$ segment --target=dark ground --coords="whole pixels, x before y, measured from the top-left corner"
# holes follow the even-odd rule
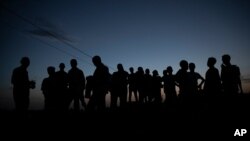
[[[150,105],[145,106],[141,108],[134,104],[123,110],[98,112],[90,113],[82,111],[78,113],[71,111],[64,113],[46,113],[43,111],[30,111],[25,114],[19,114],[14,111],[1,111],[0,126],[1,131],[0,136],[5,136],[9,139],[13,138],[24,139],[53,139],[71,139],[75,138],[84,140],[86,138],[109,140],[111,137],[119,140],[130,139],[134,137],[138,137],[142,139],[147,138],[163,139],[174,138],[201,137],[202,141],[206,137],[225,137],[227,138],[234,137],[234,133],[236,129],[247,129],[249,133],[244,136],[250,137],[250,129],[249,123],[250,117],[250,95],[245,95],[247,94],[231,98],[220,98],[209,105],[205,104],[202,102],[191,105],[180,106],[164,107],[157,107]]]

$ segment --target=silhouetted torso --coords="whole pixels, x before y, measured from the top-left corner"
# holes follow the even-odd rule
[[[181,96],[183,95],[187,95],[188,93],[188,74],[186,70],[184,70],[180,69],[176,74],[176,82],[178,83],[179,87],[179,91],[180,91],[179,95]]]
[[[49,77],[45,78],[42,82],[41,90],[43,91],[45,101],[44,106],[45,110],[49,111],[53,110],[57,110],[58,108],[58,104],[57,87],[56,82],[55,69],[52,67],[48,67],[48,71]]]
[[[106,95],[108,92],[110,86],[111,76],[107,67],[101,62],[101,58],[98,56],[94,56],[92,60],[96,68],[93,74],[93,84],[92,95],[88,104],[88,110],[92,111],[95,110],[96,107],[98,111],[102,111],[105,109],[106,105],[105,99]]]
[[[94,84],[93,80],[93,76],[91,75],[89,76],[87,76],[86,79],[87,82],[86,83],[85,96],[85,98],[90,98],[91,97]]]
[[[74,103],[74,109],[77,111],[79,111],[80,107],[79,106],[79,99],[81,102],[83,107],[84,105],[85,107],[84,97],[83,92],[85,88],[85,77],[83,71],[75,67],[71,69],[70,69],[68,73],[69,90],[70,95],[73,97]]]
[[[76,68],[69,70],[68,75],[69,88],[70,90],[83,91],[85,87],[85,78],[83,73],[80,69]]]
[[[214,68],[209,68],[206,73],[205,79],[204,90],[206,94],[211,95],[215,95],[220,93],[221,87],[221,82],[218,69],[213,67]]]
[[[223,64],[221,66],[221,76],[222,84],[224,92],[224,93],[232,95],[232,94],[243,93],[241,81],[240,75],[240,71],[239,67],[235,65],[231,65],[231,61],[230,63],[231,58],[230,55],[226,54],[222,56],[222,60]]]
[[[128,77],[129,89],[129,102],[131,102],[132,98],[132,93],[134,93],[135,99],[137,103],[138,101],[137,91],[136,82],[136,73],[135,75],[134,70],[131,66],[130,71],[130,73]]]
[[[107,67],[103,65],[102,64],[99,68],[98,66],[94,72],[93,77],[94,85],[93,90],[96,91],[103,91],[107,92],[108,88],[108,83],[110,79],[110,75]]]
[[[56,73],[57,85],[58,87],[61,92],[66,91],[67,91],[68,85],[68,78],[67,80],[68,76],[67,73],[64,71],[59,71],[57,72]]]
[[[239,67],[238,67],[235,65],[231,65],[227,66],[222,66],[221,73],[221,77],[223,88],[225,93],[230,94],[234,94],[238,93],[239,89],[238,85],[240,80],[240,74]]]
[[[60,71],[56,72],[56,78],[57,92],[58,102],[57,102],[59,107],[58,108],[65,110],[68,108],[69,101],[67,100],[69,100],[68,89],[68,76],[66,72],[62,70],[58,70]]]
[[[203,78],[199,73],[195,72],[189,72],[188,75],[188,93],[192,95],[197,95],[198,91],[198,80],[201,79],[203,80]]]
[[[113,73],[111,81],[112,84],[111,89],[111,108],[115,108],[117,104],[117,99],[119,96],[120,100],[120,107],[124,107],[126,103],[127,99],[127,92],[128,76],[128,72],[127,72],[123,70],[118,70],[118,71]]]
[[[13,93],[15,104],[17,110],[27,110],[29,106],[29,95],[30,83],[28,75],[28,72],[25,67],[24,67],[21,66],[15,69],[14,70],[12,75],[12,79],[11,81],[13,85]]]
[[[146,68],[144,77],[145,81],[144,79],[145,87],[144,85],[145,89],[144,87],[145,91],[145,102],[152,102],[153,98],[155,97],[153,89],[153,79],[151,74],[150,73],[149,69],[147,69]]]
[[[177,98],[175,86],[176,86],[175,81],[175,76],[171,74],[166,74],[161,78],[163,79],[164,87],[164,92],[166,96],[166,101],[164,102],[172,102],[176,100]]]
[[[188,73],[188,92],[192,97],[196,99],[198,95],[199,90],[201,90],[202,84],[203,84],[205,80],[204,79],[199,73],[195,72],[195,65],[194,63],[190,63],[189,65],[189,69],[190,71]],[[198,80],[201,80],[199,84],[198,81]]]
[[[157,71],[155,70],[153,71],[152,84],[152,91],[154,95],[155,101],[155,103],[160,104],[162,99],[161,96],[161,90],[162,86],[161,81],[161,77],[159,76]]]
[[[29,92],[30,86],[28,85],[30,85],[29,81],[28,72],[24,67],[21,66],[15,69],[14,70],[12,76],[12,83],[14,87],[14,89],[17,89],[23,91],[21,92],[25,92],[21,94],[27,94]]]
[[[17,68],[14,69],[12,74],[11,81],[12,85],[13,83],[13,94],[15,105],[16,110],[19,111],[24,112],[28,110],[29,104],[29,90],[30,88],[34,89],[35,87],[35,82],[33,81],[29,81],[28,73],[27,69],[30,63],[30,61],[28,57],[23,57],[20,62],[21,64],[21,66]]]
[[[139,96],[139,103],[142,104],[144,102],[145,98],[145,77],[144,72],[142,67],[139,67],[137,72],[136,73],[136,86],[138,90]]]

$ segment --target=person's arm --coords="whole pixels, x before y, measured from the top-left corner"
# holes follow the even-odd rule
[[[205,79],[198,73],[197,72],[198,76],[198,79],[202,80],[201,81],[199,85],[198,86],[198,87],[200,90],[202,86],[205,81]]]
[[[240,88],[240,93],[243,94],[243,92],[241,80],[239,76],[238,84],[239,90]]]
[[[41,86],[41,90],[44,96],[45,95],[47,94],[46,79],[46,77],[42,82]]]
[[[16,70],[17,69],[13,70],[11,78],[11,84],[14,85],[16,84]]]
[[[30,80],[32,81],[29,81],[29,85],[31,89],[35,89],[36,85],[36,82],[34,80]]]
[[[241,95],[243,92],[241,80],[240,75],[241,77],[240,69],[237,65],[236,67],[238,78],[238,84],[237,84],[240,90]]]
[[[173,75],[174,81],[175,86],[179,87],[179,82],[178,84],[176,75]]]

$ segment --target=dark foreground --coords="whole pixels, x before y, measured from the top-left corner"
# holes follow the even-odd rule
[[[240,95],[232,98],[220,98],[207,105],[205,101],[190,105],[161,106],[147,105],[141,107],[135,104],[131,104],[125,109],[121,109],[114,111],[108,110],[101,112],[87,112],[83,111],[79,112],[70,111],[62,113],[47,113],[43,111],[30,111],[25,114],[19,114],[13,111],[1,111],[0,124],[1,122],[1,137],[5,136],[9,139],[16,138],[23,140],[24,139],[39,139],[43,138],[50,139],[74,139],[83,140],[86,138],[105,140],[114,139],[122,140],[127,139],[132,139],[136,136],[142,139],[152,137],[157,140],[162,140],[172,138],[201,137],[204,139],[204,137],[234,137],[235,129],[247,129],[248,133],[244,136],[249,138],[250,130],[249,122],[250,120],[250,95]]]

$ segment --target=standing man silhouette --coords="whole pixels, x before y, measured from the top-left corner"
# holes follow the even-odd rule
[[[216,61],[217,60],[213,57],[209,57],[211,58],[208,58],[207,65],[209,68],[206,73],[205,78],[204,89],[206,96],[211,97],[212,95],[216,95],[220,94],[221,90],[221,80],[218,69],[215,67]]]
[[[116,109],[117,107],[117,101],[119,97],[120,99],[120,107],[123,108],[126,106],[127,100],[127,94],[128,76],[128,72],[124,70],[123,66],[122,64],[118,64],[117,67],[118,71],[114,72],[111,79],[111,107],[112,109]]]
[[[56,84],[55,67],[49,66],[47,69],[48,74],[49,76],[42,81],[42,84],[41,89],[43,93],[44,97],[44,109],[49,112],[56,111],[54,110],[58,110],[58,100],[56,88]]]
[[[15,105],[16,110],[19,111],[24,112],[28,110],[29,104],[29,100],[30,88],[34,89],[35,87],[35,83],[34,81],[30,81],[29,78],[27,69],[30,64],[30,61],[28,57],[23,57],[20,62],[21,64],[21,66],[14,69],[12,75],[11,82],[13,85],[13,94]]]
[[[105,101],[106,94],[108,93],[111,77],[108,67],[105,66],[102,62],[100,56],[94,56],[92,59],[93,64],[97,67],[96,68],[93,75],[93,84],[92,95],[88,104],[88,110],[89,110],[93,111],[96,107],[98,109],[96,110],[102,111],[104,110],[106,106]]]
[[[182,99],[187,99],[185,98],[189,97],[188,88],[188,71],[187,73],[188,67],[188,62],[185,60],[181,60],[180,63],[180,67],[181,67],[176,74],[176,78],[175,80],[179,87],[179,97]]]
[[[74,102],[74,109],[75,111],[79,111],[80,109],[79,100],[80,100],[83,107],[86,107],[86,104],[84,100],[84,94],[83,94],[85,87],[85,77],[83,71],[78,68],[77,67],[77,61],[76,59],[72,59],[70,62],[72,68],[69,70],[68,74],[69,92]]]
[[[169,104],[171,105],[176,103],[177,99],[176,86],[177,85],[175,81],[175,75],[173,75],[173,70],[171,66],[168,66],[166,70],[163,71],[163,75],[162,79],[164,84],[164,87],[163,85],[165,96],[166,94],[165,104]]]
[[[57,91],[58,103],[57,101],[58,105],[58,108],[61,110],[67,110],[69,104],[68,97],[68,75],[65,71],[64,68],[65,70],[65,65],[64,63],[60,63],[59,68],[60,70],[56,72],[56,79]]]
[[[137,101],[138,103],[138,99],[139,99],[137,94],[136,79],[136,73],[135,75],[133,67],[131,67],[129,68],[130,72],[130,73],[128,77],[129,89],[129,102],[132,102],[131,97],[132,99],[132,92],[134,95],[136,103]]]
[[[212,57],[209,57],[207,61],[207,65],[209,68],[206,73],[205,77],[204,90],[205,101],[208,106],[213,108],[218,109],[218,104],[221,104],[220,98],[221,94],[221,77],[220,77],[218,69],[215,66],[216,62],[216,58]]]
[[[241,82],[240,75],[240,70],[238,66],[234,65],[232,65],[230,61],[231,59],[230,55],[226,54],[222,56],[222,60],[223,64],[221,66],[221,77],[223,89],[225,94],[234,95],[234,94],[243,93]]]
[[[191,94],[193,98],[197,97],[198,95],[198,91],[202,89],[202,85],[205,81],[205,79],[197,72],[195,72],[195,67],[196,67],[194,63],[189,63],[189,69],[190,71],[188,73],[188,89],[190,96]],[[198,80],[200,80],[200,83],[198,83]]]

